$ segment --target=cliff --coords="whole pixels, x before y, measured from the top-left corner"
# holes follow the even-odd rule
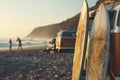
[[[27,37],[28,38],[52,38],[56,37],[58,32],[65,29],[76,29],[78,24],[79,16],[79,14],[69,19],[67,19],[67,20],[60,23],[48,25],[46,26],[41,26],[34,29]]]
[[[34,29],[27,37],[28,38],[55,38],[56,37],[58,32],[65,29],[77,29],[77,27],[79,19],[80,14],[77,15],[69,19],[67,19],[67,20],[60,23],[48,25],[46,26],[40,26]],[[117,2],[120,2],[120,0],[105,0],[105,3],[104,1],[105,5],[115,4],[113,3]],[[98,2],[94,5],[96,6],[91,7],[89,10],[91,11],[95,9],[97,9],[100,4],[100,2],[103,2],[104,0],[98,0]],[[90,28],[91,26],[93,21],[94,15],[93,18],[90,19]]]

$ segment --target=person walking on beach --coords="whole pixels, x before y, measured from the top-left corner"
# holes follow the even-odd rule
[[[10,37],[9,42],[9,50],[12,51],[12,41]]]
[[[18,50],[21,50],[19,49],[23,50],[21,40],[18,36],[17,38],[18,44]]]

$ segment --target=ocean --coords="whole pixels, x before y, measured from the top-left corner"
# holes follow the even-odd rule
[[[47,41],[45,40],[37,40],[29,39],[26,39],[22,40],[22,45],[23,47],[34,46],[47,44]],[[9,39],[0,39],[0,48],[5,48],[9,47]],[[12,47],[17,47],[18,46],[18,42],[14,39],[12,41]]]

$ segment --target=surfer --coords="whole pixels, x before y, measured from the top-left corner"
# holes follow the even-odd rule
[[[10,37],[9,42],[9,49],[11,52],[12,48],[12,41]]]
[[[18,36],[16,41],[18,41],[18,50],[21,50],[19,49],[23,50],[21,40]]]

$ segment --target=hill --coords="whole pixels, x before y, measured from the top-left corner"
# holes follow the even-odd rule
[[[60,23],[48,25],[46,26],[41,26],[34,29],[27,37],[28,38],[52,38],[56,37],[58,32],[65,29],[76,29],[78,24],[79,18],[79,16],[80,14],[77,15],[69,19],[67,19],[67,20]]]
[[[80,13],[75,16],[66,20],[67,21],[60,22],[62,23],[53,24],[45,26],[40,26],[34,29],[27,37],[28,38],[55,38],[56,37],[58,32],[65,29],[77,29],[77,27],[79,19]],[[98,2],[94,5],[96,6],[91,7],[89,10],[91,11],[97,9],[100,4],[100,2],[103,0],[98,0]],[[115,3],[115,0],[105,0],[107,1],[103,3],[105,3],[105,5],[109,5]],[[90,19],[90,27],[92,24],[92,22],[94,17]],[[120,2],[120,0],[116,0],[116,2]],[[93,17],[95,15],[94,13]]]

